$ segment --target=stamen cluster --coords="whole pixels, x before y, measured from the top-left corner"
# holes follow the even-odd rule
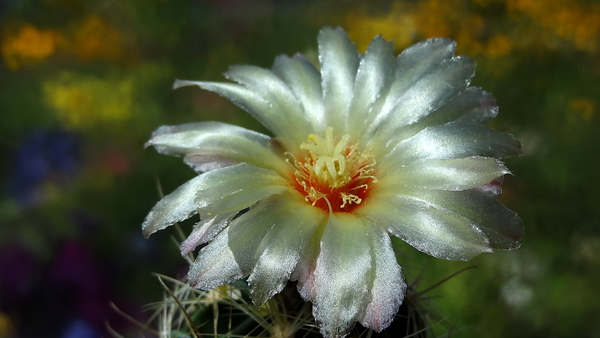
[[[306,156],[301,160],[294,159],[293,186],[305,196],[305,200],[313,205],[331,212],[350,212],[360,205],[368,194],[371,184],[378,182],[373,174],[376,164],[371,150],[359,151],[357,144],[350,143],[350,136],[346,134],[338,139],[333,137],[333,127],[327,127],[324,138],[314,134],[309,134],[308,141],[300,144],[300,149],[306,151]]]

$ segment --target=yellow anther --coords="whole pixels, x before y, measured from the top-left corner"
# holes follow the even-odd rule
[[[350,205],[362,203],[363,199],[369,188],[369,182],[376,182],[376,178],[372,176],[375,161],[370,150],[358,151],[358,145],[350,143],[350,136],[346,134],[338,139],[334,138],[333,127],[326,127],[324,138],[315,134],[308,135],[308,141],[301,144],[299,148],[308,152],[302,161],[295,158],[293,165],[296,169],[294,173],[294,179],[298,184],[297,189],[303,193],[307,202],[322,208],[326,207],[331,211],[342,211],[351,210]]]
[[[309,150],[310,158],[313,162],[313,168],[314,173],[322,182],[326,182],[333,187],[338,187],[348,182],[349,176],[346,163],[347,159],[344,152],[348,146],[349,135],[344,135],[337,143],[333,136],[333,128],[329,126],[326,130],[324,139],[317,135],[311,134],[308,138],[309,142],[301,144],[300,149]]]

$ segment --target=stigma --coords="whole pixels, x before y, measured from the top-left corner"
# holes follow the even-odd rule
[[[323,137],[315,134],[309,134],[307,142],[302,143],[299,148],[303,152],[300,158],[292,155],[293,159],[288,161],[293,166],[292,186],[302,194],[305,200],[315,206],[330,212],[351,212],[363,203],[370,191],[372,186],[377,180],[374,174],[376,164],[372,151],[359,149],[358,144],[352,143],[349,135],[344,135],[338,138],[334,137],[333,127],[327,127]]]

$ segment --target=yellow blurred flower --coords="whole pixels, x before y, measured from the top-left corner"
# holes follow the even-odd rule
[[[367,7],[359,7],[346,14],[344,19],[349,35],[355,41],[360,50],[364,49],[376,31],[386,38],[394,40],[396,46],[402,48],[418,40],[435,37],[448,37],[458,41],[462,52],[492,59],[506,56],[515,50],[527,50],[552,49],[564,46],[564,42],[571,43],[574,49],[590,52],[597,51],[600,46],[600,4],[585,5],[579,0],[550,0],[546,1],[532,0],[426,0],[418,2],[404,1],[394,2],[387,11],[375,14]],[[490,14],[492,7],[497,14]]]
[[[583,98],[574,98],[568,102],[568,111],[569,115],[574,119],[581,121],[589,121],[593,118],[595,110],[595,105],[593,101],[589,99]]]
[[[485,23],[483,18],[471,12],[464,6],[465,0],[442,1],[438,0],[428,0],[415,3],[411,3],[404,1],[394,2],[384,15],[375,16],[369,15],[367,11],[361,9],[348,14],[345,19],[346,24],[349,28],[348,34],[355,40],[359,49],[363,49],[370,41],[370,37],[376,32],[380,33],[383,37],[393,40],[396,47],[401,49],[419,40],[436,37],[451,37],[460,42],[461,49],[470,54],[479,54],[485,49],[481,37]]]
[[[5,313],[0,312],[0,338],[4,338],[13,337],[14,331],[14,329],[10,319]]]
[[[465,17],[457,12],[456,1],[428,0],[419,3],[412,11],[412,15],[414,18],[420,34],[423,38],[442,37],[446,37],[451,36],[452,30],[450,22],[458,15],[464,19]]]
[[[572,42],[578,50],[593,51],[598,49],[598,39],[600,32],[600,4],[595,4],[588,7],[581,6],[579,1],[575,0],[550,0],[546,1],[526,0],[504,0],[510,13],[514,15],[523,15],[527,17],[544,32],[548,32],[551,38],[558,37]],[[551,45],[553,41],[547,41],[547,45]]]
[[[22,67],[36,64],[44,60],[58,51],[74,56],[83,61],[95,59],[105,59],[116,61],[132,55],[131,51],[125,51],[124,45],[125,35],[99,16],[92,15],[78,23],[74,23],[70,32],[65,29],[62,33],[57,30],[42,30],[31,24],[27,23],[20,24],[17,29],[6,28],[2,44],[2,56],[7,67],[12,70],[17,70]]]
[[[488,42],[487,47],[486,51],[490,57],[496,57],[506,55],[510,53],[514,47],[514,43],[507,35],[499,34],[489,39],[489,44]]]
[[[594,121],[597,109],[596,104],[592,99],[584,97],[571,97],[566,103],[564,107],[564,114],[560,119],[556,119],[555,124],[552,126],[560,135],[561,140],[567,144],[574,145],[589,137],[597,132],[597,123]]]
[[[77,29],[73,39],[73,46],[74,52],[80,59],[85,60],[100,58],[104,58],[113,60],[123,57],[123,51],[121,43],[122,37],[120,32],[100,17],[93,15],[87,18]]]
[[[403,49],[413,43],[416,30],[412,16],[410,16],[407,10],[407,5],[401,2],[395,2],[387,13],[382,16],[370,16],[360,11],[349,13],[345,18],[348,34],[356,44],[358,50],[364,52],[372,40],[374,36],[380,34],[383,38],[394,41],[395,48]]]
[[[105,80],[90,76],[78,76],[68,73],[63,73],[58,78],[45,82],[43,86],[45,101],[55,112],[57,116],[66,126],[79,129],[92,127],[100,122],[123,122],[130,119],[132,108],[133,81],[129,79]]]
[[[2,54],[5,63],[9,69],[16,70],[24,65],[34,64],[45,59],[54,53],[56,48],[57,42],[60,38],[58,34],[51,30],[43,31],[30,24],[24,23],[14,35],[6,34],[2,46]]]

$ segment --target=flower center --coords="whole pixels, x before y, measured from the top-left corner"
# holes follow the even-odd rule
[[[359,151],[357,144],[350,143],[350,135],[344,135],[340,138],[333,138],[333,127],[327,127],[324,138],[314,134],[308,135],[308,142],[301,143],[300,150],[306,150],[306,156],[300,160],[293,158],[293,187],[304,195],[305,200],[315,206],[331,212],[351,212],[363,202],[370,190],[370,186],[378,180],[373,176],[374,168],[376,163],[371,150]]]

